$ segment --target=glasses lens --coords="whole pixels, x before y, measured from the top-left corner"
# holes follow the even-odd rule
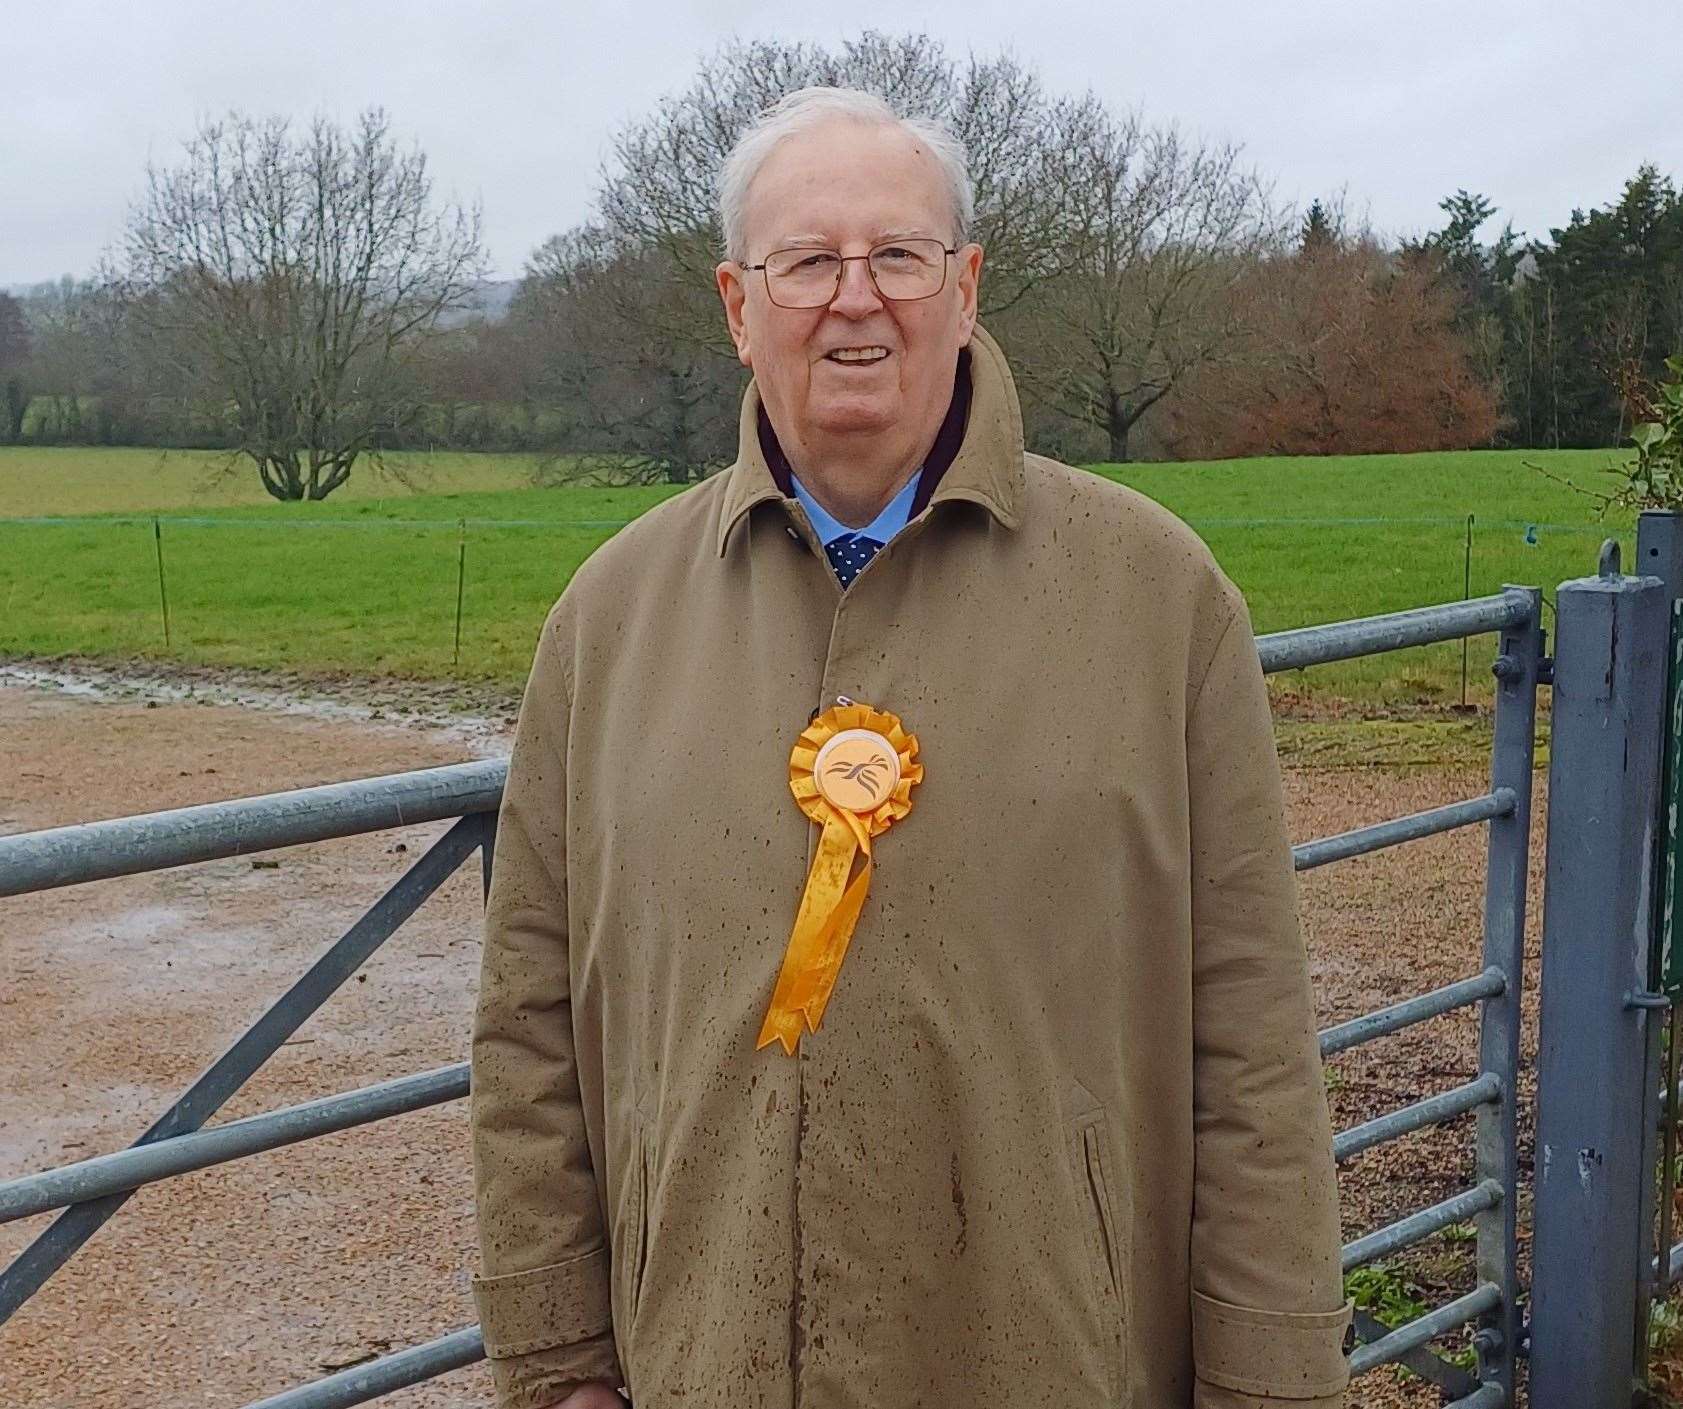
[[[839,257],[834,251],[804,249],[779,250],[767,256],[765,263],[768,291],[774,303],[792,308],[821,306],[831,301],[838,287],[838,276],[841,265]]]
[[[940,241],[931,239],[908,239],[878,246],[870,252],[870,267],[883,297],[899,300],[911,300],[932,296],[942,289],[945,277],[945,248]]]

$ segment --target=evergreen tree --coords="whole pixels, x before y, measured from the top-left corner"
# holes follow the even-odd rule
[[[1454,311],[1452,325],[1464,346],[1473,378],[1488,388],[1498,407],[1491,443],[1501,443],[1518,421],[1512,407],[1510,328],[1513,320],[1513,294],[1516,272],[1523,254],[1519,237],[1507,223],[1491,245],[1481,244],[1477,233],[1496,212],[1496,205],[1483,194],[1460,190],[1438,202],[1447,222],[1418,241],[1403,241],[1401,252],[1404,263],[1420,270],[1450,297]]]
[[[1546,392],[1560,444],[1589,446],[1617,443],[1628,431],[1628,416],[1618,387],[1632,376],[1655,382],[1663,376],[1665,358],[1683,351],[1683,201],[1670,178],[1645,165],[1627,182],[1619,200],[1605,209],[1574,211],[1566,227],[1551,230],[1551,243],[1533,247],[1540,286],[1532,300],[1533,316],[1549,316],[1556,354],[1546,368],[1551,380]]]
[[[1319,198],[1312,201],[1300,227],[1299,252],[1305,259],[1314,257],[1336,247],[1338,241],[1334,223]]]

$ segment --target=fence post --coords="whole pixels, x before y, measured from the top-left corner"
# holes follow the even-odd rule
[[[453,668],[459,668],[463,604],[464,599],[466,534],[464,518],[459,521],[458,577],[455,610]]]
[[[166,590],[164,562],[161,535],[161,525],[159,517],[155,515],[153,519],[155,549],[163,632],[166,650],[171,646],[170,622]]]
[[[1662,580],[1667,608],[1667,647],[1656,688],[1662,702],[1662,760],[1669,723],[1668,676],[1671,655],[1670,620],[1672,605],[1683,590],[1683,533],[1678,513],[1647,509],[1638,515],[1636,572]],[[1655,1104],[1646,1117],[1649,1128],[1656,1128],[1669,1107],[1661,1096],[1670,1077],[1665,1052],[1666,1030],[1675,1028],[1675,1015],[1655,1013],[1647,1031],[1645,1086],[1656,1092]],[[1668,1208],[1663,1238],[1653,1239],[1658,1264],[1643,1263],[1646,1276],[1640,1297],[1644,1312],[1638,1327],[1639,1353],[1646,1359],[1647,1306],[1668,1284],[1665,1266],[1669,1259],[1670,1221]],[[1666,799],[1657,796],[1654,810],[1656,831],[1654,887],[1662,893],[1655,898],[1654,919],[1659,924],[1665,877]],[[1653,1230],[1657,1217],[1656,1200],[1662,1188],[1669,1194],[1673,1183],[1668,1176],[1663,1181],[1650,1178],[1644,1182],[1640,1220],[1643,1230]],[[1656,941],[1650,948],[1650,987],[1661,988]],[[1670,1143],[1663,1128],[1657,1141],[1659,1147],[1647,1163],[1651,1169]]]
[[[1558,588],[1541,981],[1531,1331],[1531,1400],[1536,1409],[1628,1409],[1640,1380],[1652,1235],[1642,1220],[1654,1171],[1656,1103],[1648,1057],[1652,1010],[1646,1007],[1655,833],[1668,621],[1667,589],[1658,578],[1619,576],[1614,553],[1603,575],[1564,583]]]
[[[1542,654],[1541,592],[1533,587],[1531,616],[1502,632],[1493,672],[1495,679],[1491,788],[1511,790],[1516,799],[1513,811],[1488,823],[1483,964],[1503,971],[1507,986],[1483,1005],[1480,1040],[1480,1071],[1500,1074],[1503,1098],[1478,1110],[1476,1142],[1477,1181],[1496,1180],[1505,1193],[1500,1203],[1476,1217],[1478,1282],[1500,1287],[1503,1302],[1475,1335],[1481,1384],[1500,1386],[1503,1406],[1514,1403],[1514,1364],[1521,1333],[1517,1257],[1517,1116],[1526,903],[1537,687]]]
[[[1471,598],[1471,557],[1472,537],[1475,515],[1468,513],[1465,523],[1464,550],[1463,601]],[[1462,637],[1462,643],[1460,708],[1464,710],[1468,708],[1467,694],[1470,638]]]

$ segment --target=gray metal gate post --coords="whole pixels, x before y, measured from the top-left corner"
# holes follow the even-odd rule
[[[1657,577],[1621,577],[1614,572],[1562,584],[1558,590],[1541,985],[1531,1329],[1531,1401],[1536,1409],[1629,1409],[1637,1379],[1636,1352],[1652,1237],[1642,1223],[1643,1191],[1652,1178],[1655,1138],[1648,1078],[1648,948],[1668,622],[1667,590]]]
[[[1668,586],[1670,597],[1675,598],[1683,591],[1683,532],[1677,515],[1667,511],[1643,511],[1638,518],[1636,571],[1642,575],[1658,577]]]

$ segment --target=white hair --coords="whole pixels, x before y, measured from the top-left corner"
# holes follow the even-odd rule
[[[943,122],[929,118],[900,116],[881,96],[857,89],[829,86],[814,86],[792,91],[766,109],[741,133],[723,163],[719,183],[719,211],[727,258],[741,262],[747,258],[745,222],[748,192],[754,179],[776,145],[827,120],[840,119],[898,127],[925,145],[936,159],[947,189],[955,244],[967,242],[974,215],[974,192],[963,144]]]

